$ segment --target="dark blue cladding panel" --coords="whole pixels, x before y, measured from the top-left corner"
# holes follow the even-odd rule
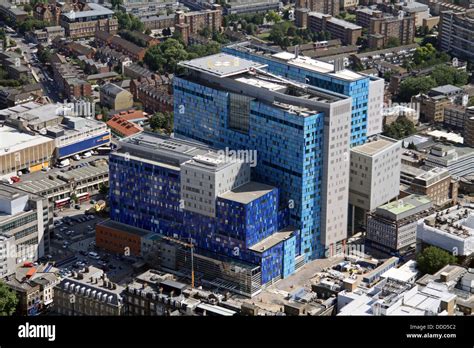
[[[61,158],[73,155],[77,153],[82,152],[110,143],[110,133],[104,133],[100,135],[92,138],[91,138],[80,141],[76,143],[61,147],[58,150],[59,157]]]

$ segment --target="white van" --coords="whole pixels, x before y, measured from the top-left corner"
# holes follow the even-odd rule
[[[93,252],[89,252],[88,256],[92,258],[97,260],[101,258],[100,257],[97,253]]]

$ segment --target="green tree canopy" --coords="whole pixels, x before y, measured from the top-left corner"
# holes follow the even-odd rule
[[[180,72],[181,68],[177,65],[180,61],[185,60],[192,59],[217,53],[220,51],[220,44],[212,41],[208,44],[204,45],[192,45],[185,48],[184,44],[178,39],[170,38],[163,42],[148,49],[144,58],[145,63],[153,70],[157,70],[161,73],[173,73]]]
[[[266,15],[265,17],[267,21],[277,23],[281,21],[282,19],[280,15],[276,12],[274,10],[270,10]]]
[[[18,299],[15,292],[10,289],[6,284],[1,281],[0,282],[0,316],[11,316],[15,312],[17,304],[18,304]]]
[[[431,77],[435,80],[438,85],[444,85],[448,84],[460,86],[467,84],[469,76],[466,71],[458,70],[457,68],[443,64],[436,66],[432,73],[431,72]]]
[[[426,93],[432,88],[436,87],[438,85],[435,79],[429,76],[424,77],[409,77],[403,80],[400,85],[399,97],[402,101],[406,101],[406,102],[410,101],[411,97],[420,93]]]
[[[419,253],[416,260],[418,268],[423,274],[433,274],[435,273],[448,264],[452,264],[456,262],[456,257],[453,255],[439,248],[432,246],[425,248],[421,253]]]
[[[413,123],[405,117],[400,117],[398,120],[389,125],[385,125],[383,134],[391,138],[396,139],[401,139],[416,133],[416,129]]]

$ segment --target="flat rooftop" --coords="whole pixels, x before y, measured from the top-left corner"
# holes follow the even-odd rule
[[[277,48],[261,44],[257,44],[249,41],[228,45],[228,48],[247,53],[266,57],[278,61],[283,61],[289,65],[309,70],[315,72],[328,75],[334,78],[349,81],[354,81],[362,79],[367,79],[368,77],[357,73],[347,69],[344,69],[337,72],[334,71],[334,65],[329,63],[314,59],[309,57],[301,56],[296,57],[295,54],[287,52]]]
[[[318,12],[309,12],[308,16],[312,16],[320,18],[328,17],[329,18],[328,22],[330,22],[336,25],[344,28],[347,29],[355,30],[362,29],[362,27],[353,23],[334,17],[332,17],[329,15]]]
[[[239,202],[237,203],[247,204],[267,194],[276,188],[275,187],[261,183],[251,181],[223,194],[218,197],[229,200]]]
[[[433,131],[426,133],[429,135],[436,138],[444,138],[448,140],[449,141],[460,144],[463,144],[464,140],[463,136],[459,134],[453,132],[449,132],[438,130],[433,130]]]
[[[149,235],[152,232],[139,228],[137,228],[133,226],[120,223],[109,219],[102,222],[98,223],[99,226],[102,226],[121,231],[133,234],[142,237]]]
[[[257,243],[250,247],[249,248],[250,250],[261,253],[289,238],[293,233],[293,232],[297,229],[290,226],[282,230],[277,232]]]
[[[377,140],[368,142],[366,144],[355,147],[350,150],[354,152],[371,156],[381,152],[386,149],[398,143],[398,141],[390,138],[384,137],[379,137]]]
[[[435,219],[436,224],[435,228],[449,234],[455,235],[461,238],[470,238],[474,237],[474,209],[464,206],[454,206],[454,207],[446,209],[440,212],[438,217],[436,217],[436,214],[431,215],[428,219]]]
[[[253,61],[244,59],[224,53],[221,53],[187,61],[180,62],[179,65],[190,69],[201,71],[220,77],[227,77],[243,73],[248,71],[251,69],[262,68],[266,66],[266,65],[254,62]]]
[[[77,12],[72,11],[64,13],[61,14],[71,20],[73,20],[79,18],[91,17],[108,15],[112,15],[115,13],[114,12],[98,4],[89,2],[88,1],[87,6],[90,8],[84,11],[75,11]]]
[[[58,104],[47,104],[43,105],[35,102],[30,102],[23,104],[12,107],[6,109],[0,110],[0,118],[5,119],[22,119],[28,121],[29,124],[36,124],[42,122],[44,122],[58,118]]]
[[[403,213],[409,212],[410,210],[414,209],[431,202],[426,196],[415,195],[411,195],[399,200],[388,203],[377,208],[377,210],[384,210],[389,212],[397,216]]]
[[[16,152],[30,147],[52,142],[53,140],[47,137],[38,134],[32,135],[22,132],[14,128],[6,126],[2,126],[0,129],[0,156]]]

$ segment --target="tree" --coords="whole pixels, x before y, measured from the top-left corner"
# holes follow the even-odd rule
[[[249,23],[245,26],[245,30],[247,34],[252,35],[255,33],[256,29],[256,28],[255,24],[251,23]]]
[[[276,12],[274,10],[270,10],[266,15],[265,17],[268,22],[278,23],[279,22],[282,20],[281,16]]]
[[[401,82],[400,87],[399,97],[402,101],[406,101],[406,102],[410,101],[411,97],[420,93],[426,93],[432,88],[436,87],[438,85],[435,79],[431,77],[427,76],[425,77],[409,77],[405,79]]]
[[[463,71],[451,66],[442,64],[435,67],[430,76],[435,80],[438,85],[443,85],[450,84],[460,86],[467,84],[469,76],[467,72]]]
[[[38,57],[39,61],[43,63],[43,64],[49,62],[52,55],[52,51],[51,50],[47,48],[44,48],[39,52]]]
[[[123,0],[110,0],[110,4],[111,3],[113,9],[118,9],[119,7],[119,5],[123,4]]]
[[[147,35],[151,35],[152,32],[150,28],[146,28],[144,33]]]
[[[16,309],[16,307],[18,303],[18,299],[15,292],[10,289],[6,284],[1,281],[0,282],[0,316],[9,316],[13,315]]]
[[[24,4],[23,9],[25,12],[30,13],[33,9],[31,5],[29,4]]]
[[[107,184],[101,183],[99,186],[99,193],[103,195],[107,195],[109,191],[109,186],[105,185]]]
[[[120,31],[121,30],[125,30],[138,31],[143,32],[145,28],[143,22],[140,21],[140,19],[130,14],[121,11],[117,11],[116,10],[115,15],[117,18]]]
[[[456,262],[456,257],[453,255],[439,248],[432,246],[425,248],[418,256],[416,260],[418,269],[424,274],[433,274],[435,273],[448,264],[452,264]]]
[[[18,27],[19,31],[21,34],[25,34],[26,32],[30,32],[38,29],[42,29],[49,25],[49,23],[45,21],[35,19],[31,17],[27,17]]]
[[[416,129],[413,123],[405,117],[401,117],[389,125],[385,125],[383,134],[388,137],[395,139],[401,139],[416,133]]]
[[[154,132],[161,132],[163,129],[166,134],[171,134],[173,127],[173,114],[169,112],[161,113],[163,112],[156,112],[150,119],[150,126]]]

